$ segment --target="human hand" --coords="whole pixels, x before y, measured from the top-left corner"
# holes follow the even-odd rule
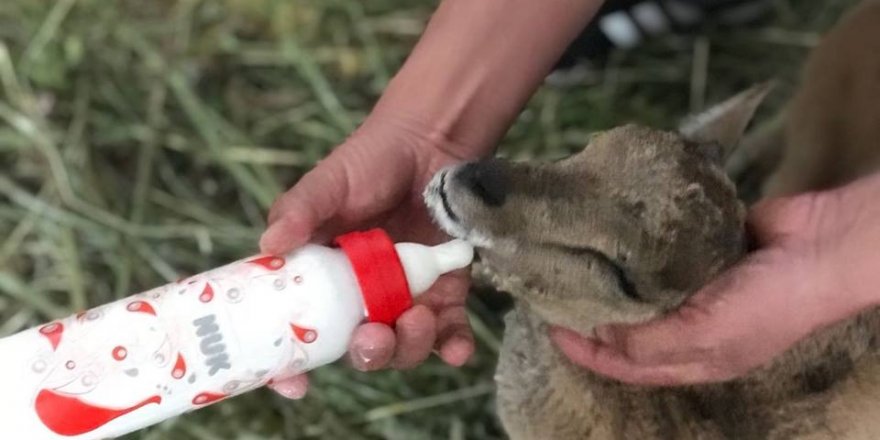
[[[276,201],[269,214],[269,226],[260,240],[261,251],[272,254],[284,254],[310,241],[325,242],[349,230],[380,226],[396,239],[431,244],[446,238],[432,223],[422,200],[422,191],[434,172],[447,165],[473,158],[460,146],[432,140],[421,134],[429,132],[423,127],[414,126],[415,121],[379,120],[374,117]],[[378,322],[363,324],[356,329],[349,347],[349,358],[353,366],[362,371],[375,370],[387,367],[410,368],[423,362],[435,348],[442,359],[450,365],[460,366],[469,358],[475,348],[465,309],[465,301],[470,279],[465,270],[442,276],[431,289],[416,300],[416,305],[401,316],[394,329]],[[305,374],[274,382],[269,386],[286,397],[299,398],[306,393],[308,383]]]
[[[270,215],[270,226],[261,240],[262,251],[281,254],[309,241],[323,241],[350,229],[381,225],[396,238],[428,243],[442,236],[430,222],[420,194],[433,172],[453,162],[475,159],[490,153],[567,47],[595,13],[603,1],[522,2],[513,7],[506,1],[442,0],[409,57],[387,87],[364,127],[307,175],[275,204]],[[389,365],[403,369],[420,363],[435,346],[441,358],[451,365],[462,365],[475,349],[464,307],[468,281],[464,273],[442,277],[431,291],[420,296],[415,307],[398,319],[395,333],[389,328],[370,323],[357,329],[350,349],[352,364],[361,369],[377,369]],[[291,397],[303,396],[306,388],[304,377],[277,382],[274,388]],[[430,121],[430,125],[412,125],[413,120]],[[406,114],[407,120],[382,116]],[[527,28],[531,32],[510,32]]]
[[[643,324],[605,326],[596,329],[595,337],[586,338],[565,328],[551,329],[551,339],[572,362],[604,376],[635,384],[658,385],[679,385],[725,381],[739,377],[767,363],[813,332],[848,317],[877,302],[876,293],[870,290],[877,276],[872,268],[880,259],[875,249],[880,237],[880,211],[875,201],[880,194],[880,174],[836,190],[762,202],[751,210],[748,223],[759,248],[740,263],[711,282],[679,308],[668,315]]]

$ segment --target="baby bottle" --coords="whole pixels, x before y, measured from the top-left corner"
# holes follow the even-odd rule
[[[332,247],[307,245],[286,256],[258,255],[4,338],[0,342],[0,439],[54,440],[59,439],[89,440],[116,437],[267,384],[271,380],[292,376],[332,362],[344,355],[355,327],[365,320],[392,325],[412,304],[413,297],[427,290],[441,274],[470,265],[474,250],[460,239],[431,247],[410,243],[395,243],[380,229],[341,235]]]

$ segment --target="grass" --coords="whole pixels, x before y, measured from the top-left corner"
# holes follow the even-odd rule
[[[414,42],[435,4],[424,0],[234,0],[200,1],[4,0],[0,8],[0,335],[7,335],[48,320],[211,268],[254,251],[270,202],[346,136],[365,115]],[[580,149],[592,132],[631,120],[670,128],[684,114],[759,81],[779,77],[781,86],[762,113],[766,116],[781,106],[796,80],[798,66],[809,48],[850,2],[777,0],[773,18],[755,29],[713,30],[698,38],[672,37],[654,41],[635,51],[613,55],[608,65],[574,86],[544,87],[530,102],[502,144],[500,153],[517,159],[558,157]],[[347,438],[428,439],[503,438],[492,408],[492,373],[501,331],[499,312],[483,297],[473,297],[471,305],[479,346],[473,360],[462,369],[451,369],[434,360],[413,371],[360,374],[342,365],[325,367],[313,373],[313,388],[307,400],[292,403],[261,390],[126,437],[132,439],[240,439]]]

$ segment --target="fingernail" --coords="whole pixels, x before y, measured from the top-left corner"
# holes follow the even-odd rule
[[[274,235],[278,234],[275,231],[278,229],[277,222],[269,227],[261,236],[259,242],[260,249],[264,252],[268,252],[268,248],[275,240],[276,242]]]
[[[353,363],[355,368],[361,371],[371,371],[375,366],[375,360],[378,353],[376,347],[370,346],[364,346],[360,347],[356,347],[353,351]]]
[[[286,398],[291,399],[299,399],[305,396],[305,389],[296,385],[292,383],[286,382],[281,382],[273,385],[273,390],[277,392]]]

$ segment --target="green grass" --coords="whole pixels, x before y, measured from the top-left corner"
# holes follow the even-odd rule
[[[4,0],[0,6],[0,335],[6,335],[84,307],[96,305],[176,279],[181,274],[196,273],[253,252],[270,202],[356,127],[411,48],[435,3],[422,0],[232,0],[208,1]],[[668,37],[629,53],[615,55],[607,67],[574,86],[542,88],[504,140],[500,153],[519,159],[560,157],[581,148],[592,132],[630,121],[669,127],[690,110],[723,98],[755,82],[779,77],[781,85],[761,114],[767,115],[781,106],[796,80],[798,65],[809,48],[849,2],[778,0],[774,18],[757,29],[715,30],[700,38]],[[340,364],[315,371],[312,392],[305,400],[292,403],[261,390],[129,436],[133,439],[241,439],[346,438],[430,439],[503,438],[493,412],[492,375],[501,329],[499,315],[475,296],[471,313],[480,334],[478,352],[467,366],[455,370],[433,360],[415,371],[360,374]]]

